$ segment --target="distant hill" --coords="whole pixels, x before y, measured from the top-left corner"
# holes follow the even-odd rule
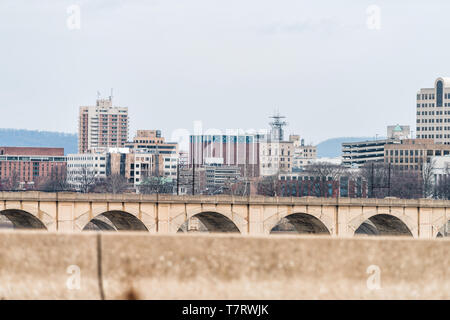
[[[77,134],[66,133],[34,130],[16,129],[0,129],[0,146],[13,146],[36,147],[63,147],[66,154],[73,153],[77,153],[78,145]],[[317,153],[318,157],[328,157],[332,158],[341,156],[341,144],[344,142],[351,142],[367,140],[374,140],[374,137],[339,137],[325,140],[317,145]],[[379,137],[377,138],[381,139],[384,137]]]
[[[63,147],[65,154],[73,153],[77,153],[78,145],[77,134],[43,131],[19,129],[0,129],[0,146],[11,146],[34,147]]]
[[[370,141],[376,139],[373,137],[340,137],[328,139],[322,142],[317,145],[317,157],[330,157],[332,158],[341,156],[342,143],[347,142],[365,141],[366,140]],[[382,139],[385,137],[378,137],[378,139]]]

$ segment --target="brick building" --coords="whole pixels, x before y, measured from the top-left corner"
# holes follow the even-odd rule
[[[444,156],[450,154],[450,145],[435,143],[433,139],[404,139],[397,143],[390,144],[385,146],[384,155],[384,162],[395,166],[402,170],[416,170],[420,171],[423,169],[423,165],[431,162],[432,157],[437,156]]]
[[[0,181],[4,182],[14,180],[22,185],[22,187],[29,187],[34,184],[53,176],[57,176],[64,177],[66,173],[66,158],[64,155],[64,148],[21,147],[0,147]]]
[[[342,197],[358,198],[367,197],[367,182],[361,177],[356,177],[342,176],[335,180],[328,179],[324,181],[319,178],[305,175],[281,176],[281,178],[291,178],[287,180],[283,179],[278,180],[276,184],[276,194],[285,197],[294,197],[311,196],[331,198]],[[262,194],[264,190],[258,190],[258,193]]]

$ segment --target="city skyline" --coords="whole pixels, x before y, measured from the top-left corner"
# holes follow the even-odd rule
[[[314,300],[311,311],[336,317],[339,307],[317,305],[317,300],[450,300],[450,65],[447,44],[449,1],[327,0],[316,1],[274,0],[6,0],[0,1],[0,292],[0,300],[108,300],[107,308],[96,308],[119,314],[109,301],[148,300],[140,304],[151,317],[162,312],[167,318],[254,318],[289,319],[305,310],[305,301]],[[378,319],[387,316],[380,308]]]
[[[244,5],[233,2],[209,4],[204,1],[193,1],[189,5],[170,2],[145,4],[139,1],[89,2],[50,1],[37,5],[19,1],[0,4],[0,16],[5,23],[0,28],[0,33],[7,49],[0,53],[2,60],[7,61],[1,82],[0,96],[4,106],[0,127],[34,129],[76,133],[77,127],[76,118],[79,106],[92,104],[99,90],[105,97],[113,87],[115,104],[130,108],[130,133],[142,128],[161,128],[167,138],[178,128],[192,129],[193,121],[202,120],[204,128],[265,128],[268,116],[277,108],[291,121],[286,133],[298,133],[308,142],[316,144],[331,137],[376,135],[383,133],[385,126],[396,122],[415,126],[414,111],[416,91],[429,85],[438,77],[450,74],[445,63],[445,40],[443,50],[430,50],[425,46],[417,46],[418,39],[424,38],[431,43],[437,41],[436,26],[443,32],[450,27],[438,21],[445,16],[447,2],[435,1],[430,4],[410,3],[407,7],[382,1],[375,2],[380,10],[380,29],[372,29],[367,26],[369,2],[344,6],[330,2],[320,4],[285,1],[272,8],[270,2],[248,3]],[[80,8],[80,29],[68,29],[67,21],[73,14],[68,10],[72,4]]]

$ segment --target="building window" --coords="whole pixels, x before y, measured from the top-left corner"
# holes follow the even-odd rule
[[[438,107],[442,107],[443,99],[443,84],[441,80],[439,80],[436,85],[436,106]]]

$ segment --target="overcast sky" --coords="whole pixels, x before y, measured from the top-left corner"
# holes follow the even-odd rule
[[[52,0],[1,0],[0,8],[0,127],[76,132],[79,105],[94,105],[98,90],[106,97],[114,87],[114,104],[129,107],[131,139],[136,129],[161,129],[168,138],[176,128],[193,129],[193,121],[201,120],[204,128],[265,128],[275,108],[288,118],[287,133],[299,133],[308,142],[317,143],[330,137],[385,135],[386,126],[392,124],[409,124],[415,129],[415,94],[420,87],[432,87],[437,76],[450,76],[450,1],[382,1],[210,0],[98,0],[74,1]],[[80,7],[80,28],[76,29],[76,21],[72,5]],[[380,10],[380,23],[373,22],[376,17],[369,5],[376,5]]]

